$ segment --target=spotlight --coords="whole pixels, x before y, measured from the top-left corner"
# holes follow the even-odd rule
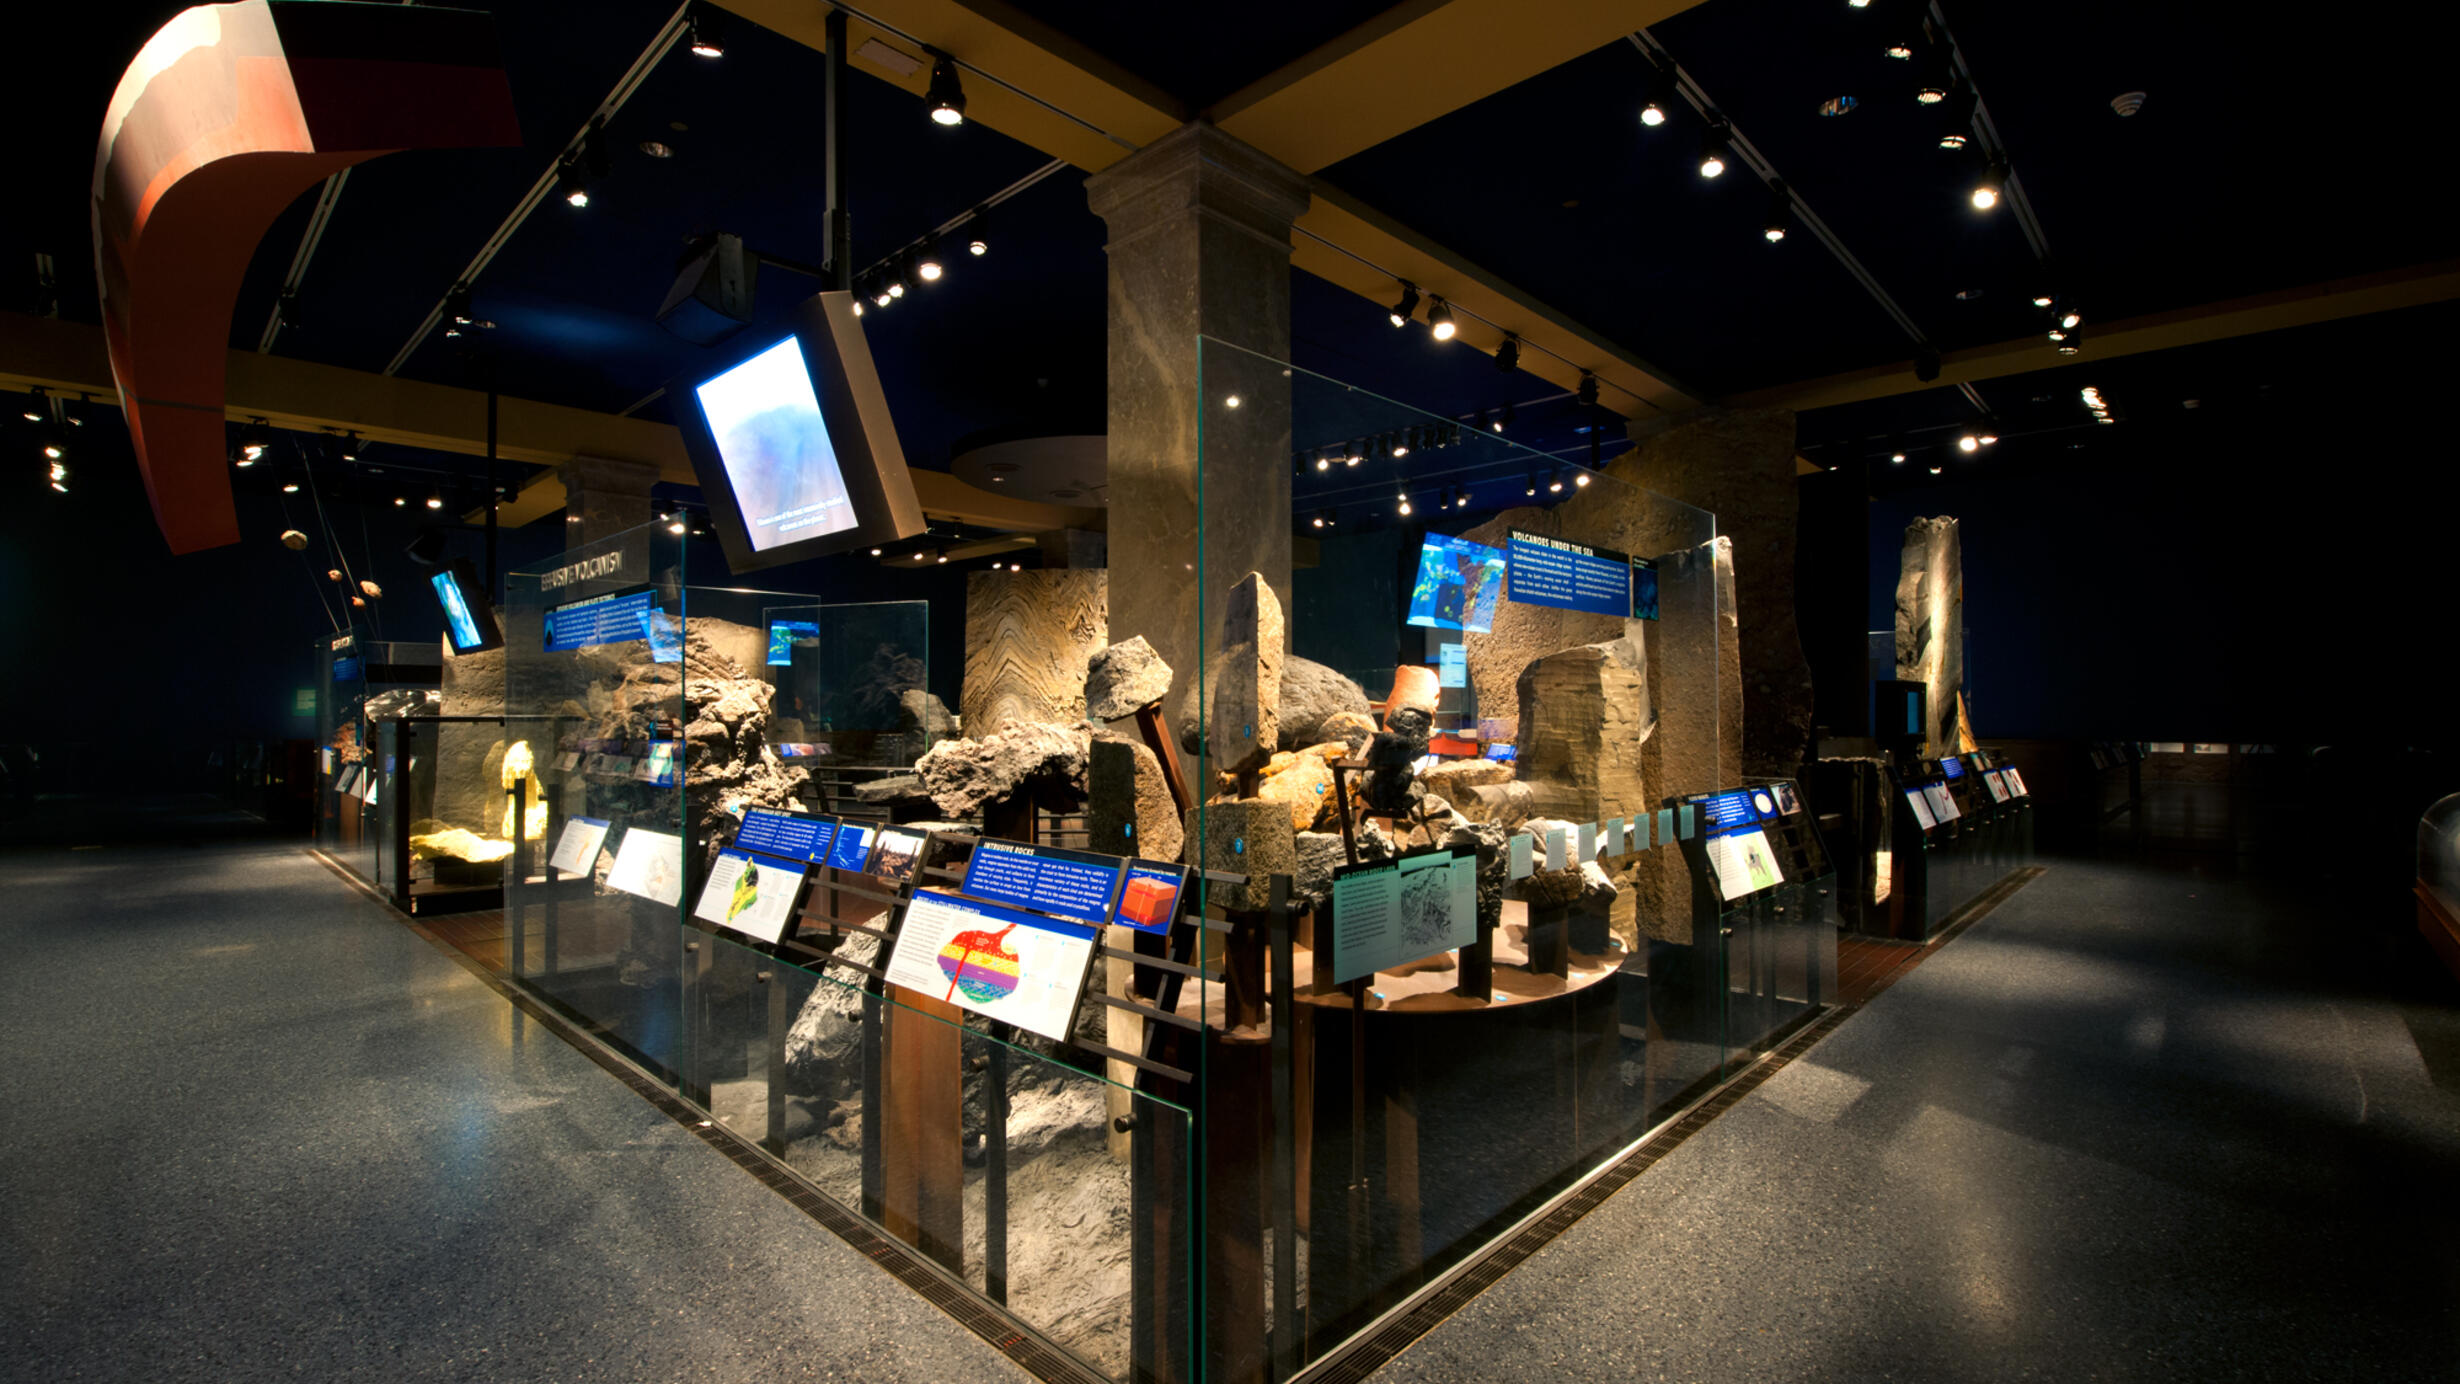
[[[1563,471],[1558,467],[1551,472],[1547,486],[1549,493],[1560,494],[1564,488]]]
[[[1849,7],[1858,9],[1868,7],[1870,0],[1848,0]]]
[[[1975,209],[1987,211],[1995,208],[2001,199],[2007,176],[2006,166],[2002,163],[1994,161],[1986,170],[1981,179],[1974,187],[1970,195],[1971,204]]]
[[[941,279],[945,271],[937,246],[936,235],[926,237],[916,260],[916,271],[920,279],[926,282],[935,282]]]
[[[851,305],[852,314],[858,318],[864,315],[865,307],[859,295]]]
[[[1576,395],[1578,402],[1584,406],[1595,406],[1599,398],[1599,385],[1593,371],[1583,371]]]
[[[987,234],[988,205],[975,208],[969,221],[970,235],[967,248],[970,256],[981,257],[988,252]]]
[[[1357,467],[1364,458],[1362,448],[1354,441],[1349,446],[1343,461],[1346,467]]]
[[[56,492],[64,494],[68,492],[68,468],[64,460],[53,460],[47,468],[47,477],[50,488]]]
[[[1945,42],[1934,39],[1921,61],[1922,76],[1916,91],[1916,101],[1925,106],[1936,105],[1946,100],[1956,76],[1952,50]]]
[[[435,491],[426,499],[426,506],[432,510],[441,510],[445,503],[440,491]]]
[[[1439,296],[1431,300],[1428,319],[1432,334],[1437,341],[1450,341],[1456,335],[1456,327],[1450,307],[1444,299]]]
[[[2060,326],[2071,330],[2079,327],[2081,323],[2081,314],[2079,309],[2071,305],[2061,309],[2058,314],[2058,322]]]
[[[1321,526],[1327,528],[1336,526],[1337,521],[1335,511],[1329,507],[1320,512],[1318,519]]]
[[[392,502],[397,507],[404,507],[407,503],[406,497],[396,496]]]
[[[1509,371],[1517,368],[1521,352],[1520,340],[1516,333],[1507,333],[1494,355],[1495,366],[1500,371]]]
[[[884,309],[890,306],[894,299],[882,277],[875,274],[868,278],[867,285],[861,292],[870,298],[875,307]]]
[[[264,418],[256,418],[242,432],[241,455],[245,463],[253,463],[263,457],[269,445],[269,439]]]
[[[1914,49],[1910,42],[1901,40],[1890,43],[1884,51],[1888,58],[1899,60],[1909,60],[1913,57]]]
[[[696,4],[689,17],[688,41],[690,50],[694,55],[712,59],[722,57],[724,52],[723,35],[723,13],[711,6]]]
[[[299,492],[300,486],[295,482],[285,482],[281,488],[283,494],[293,494]]]
[[[1664,126],[1677,91],[1677,75],[1671,61],[1657,69],[1652,79],[1646,101],[1639,114],[1640,121],[1645,127],[1656,128]]]
[[[569,205],[575,208],[586,208],[590,203],[590,197],[577,155],[569,152],[559,163],[557,178],[558,192]]]
[[[1585,469],[1575,469],[1574,476],[1574,483],[1576,488],[1585,488],[1591,483],[1591,474]]]
[[[1929,473],[1935,476],[1942,474],[1943,469],[1942,465],[1934,464],[1929,467]]]
[[[882,549],[877,547],[869,549],[869,555],[876,558],[882,556]]]
[[[1311,526],[1317,529],[1322,529],[1325,525],[1325,520],[1324,513],[1320,511],[1312,518]]]
[[[1938,140],[1939,147],[1949,150],[1958,150],[1966,147],[1975,124],[1978,102],[1972,86],[1960,84],[1956,90],[1948,112],[1948,129]]]
[[[680,521],[669,523],[668,528],[669,532],[676,535],[683,535],[686,531],[686,524]]]
[[[1729,128],[1723,120],[1714,122],[1703,145],[1698,166],[1699,175],[1705,179],[1714,179],[1726,172],[1727,162],[1726,136]]]
[[[44,387],[38,385],[31,388],[30,393],[33,403],[22,411],[22,417],[29,422],[43,422],[46,417],[46,392]]]
[[[2053,343],[2065,342],[2068,338],[2068,333],[2065,329],[2054,326],[2047,331],[2046,336],[2049,341]]]
[[[1893,452],[1890,458],[1892,464],[1903,464],[1907,459],[1906,454],[1901,451]]]
[[[886,292],[893,299],[902,298],[907,291],[908,285],[903,261],[900,257],[891,260],[890,266],[885,273]]]
[[[1389,450],[1392,458],[1397,461],[1404,458],[1409,454],[1411,447],[1406,434],[1395,434]]]
[[[1401,284],[1402,294],[1388,313],[1391,325],[1396,328],[1404,327],[1415,313],[1419,299],[1418,291],[1414,283],[1404,280]]]
[[[1539,481],[1535,469],[1527,473],[1525,493],[1526,496],[1533,497],[1539,493]]]
[[[1331,454],[1327,452],[1317,456],[1315,460],[1315,469],[1320,472],[1329,471],[1331,464]]]
[[[945,54],[936,54],[926,96],[931,119],[942,126],[953,127],[963,124],[966,99],[963,93],[957,67],[953,60]]]
[[[935,560],[938,565],[943,565],[948,561],[947,557],[944,553],[937,556]]]
[[[345,434],[337,452],[338,460],[346,464],[356,464],[359,459],[362,447],[361,440],[354,431]]]
[[[1960,436],[1956,444],[1960,452],[1967,454],[1975,453],[1980,445],[1980,440],[1975,434],[1967,433]]]
[[[1234,393],[1226,396],[1223,401],[1226,408],[1233,410],[1240,408],[1243,402],[1242,396]]]
[[[1990,447],[1995,445],[1999,440],[1995,433],[1989,431],[1985,431],[1979,435],[1977,440],[1982,447]]]
[[[1770,183],[1770,205],[1764,221],[1763,234],[1765,241],[1771,244],[1781,243],[1787,236],[1791,207],[1790,198],[1781,179]]]
[[[2054,295],[2045,290],[2036,293],[2031,300],[2033,305],[2038,308],[2047,309],[2051,307],[2055,301]]]
[[[1406,490],[1401,490],[1398,495],[1398,502],[1397,511],[1400,516],[1407,517],[1413,513],[1413,508]]]

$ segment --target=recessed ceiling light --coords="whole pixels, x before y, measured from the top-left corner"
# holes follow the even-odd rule
[[[643,140],[638,147],[641,153],[655,159],[667,159],[672,157],[674,151],[671,146],[657,140]]]

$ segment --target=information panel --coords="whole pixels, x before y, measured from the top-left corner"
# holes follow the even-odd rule
[[[694,916],[773,944],[782,940],[790,923],[792,909],[807,867],[806,863],[758,859],[743,850],[725,849],[713,865],[703,892],[694,910]]]
[[[1704,843],[1707,854],[1714,867],[1721,895],[1728,902],[1783,882],[1783,876],[1763,829],[1753,826],[1712,836]]]
[[[645,639],[649,615],[655,610],[655,591],[645,588],[635,591],[614,593],[549,607],[544,616],[544,649],[549,652],[565,652],[597,645]]]
[[[682,837],[633,828],[626,831],[606,883],[611,888],[668,905],[680,903],[682,892]]]
[[[1159,934],[1167,933],[1177,913],[1187,874],[1186,867],[1179,864],[1132,859],[1127,864],[1116,915],[1116,922],[1138,930]]]
[[[1343,983],[1476,942],[1476,852],[1469,847],[1351,866],[1336,867],[1332,884],[1333,981]]]
[[[1904,797],[1924,832],[1934,829],[1938,824],[1925,790],[1917,788],[1904,791]]]
[[[972,897],[1018,905],[1096,926],[1108,922],[1110,902],[1118,892],[1122,861],[1117,857],[989,839],[979,842],[968,862],[961,891]]]
[[[874,829],[866,825],[850,821],[840,823],[826,863],[835,868],[852,871],[862,871],[868,862]]]
[[[2006,803],[2011,795],[1999,770],[1984,770],[1981,776],[1995,803]]]
[[[1510,601],[1626,618],[1632,615],[1632,571],[1630,558],[1622,553],[1513,529],[1508,534],[1506,596]]]
[[[1710,796],[1702,806],[1707,832],[1712,835],[1752,825],[1758,819],[1751,798],[1751,790],[1736,789]]]
[[[592,873],[610,824],[608,820],[574,817],[567,820],[548,863],[567,877]]]
[[[741,850],[814,864],[828,863],[838,824],[834,818],[747,807],[732,844]]]
[[[923,890],[913,895],[886,973],[893,983],[1058,1041],[1067,1041],[1095,951],[1096,930],[1020,911]]]

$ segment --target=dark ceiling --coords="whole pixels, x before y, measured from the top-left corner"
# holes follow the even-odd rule
[[[1942,349],[2023,337],[2041,326],[2025,298],[2048,273],[2104,320],[2443,258],[2453,247],[2419,165],[2449,122],[2429,69],[2446,45],[2421,29],[2320,22],[2292,31],[2244,9],[2115,3],[1957,5],[1947,16],[2056,259],[2039,266],[2009,211],[1978,215],[1963,201],[1978,164],[1935,149],[1938,117],[1913,103],[1908,65],[1881,56],[1886,40],[1919,27],[1905,0],[1707,0],[1651,33]],[[1703,125],[1687,108],[1654,132],[1635,119],[1650,66],[1633,44],[1618,41],[1332,166],[1323,178],[1712,396],[1909,358],[1912,339],[1811,236],[1762,241],[1766,193],[1740,169],[1708,185],[1694,171]],[[611,412],[638,403],[702,355],[650,321],[687,236],[723,228],[776,255],[820,259],[820,54],[737,20],[722,60],[669,55],[608,131],[613,166],[584,211],[549,200],[478,281],[483,363],[431,339],[403,373],[460,384],[490,368],[504,392]],[[352,172],[277,352],[380,370],[674,9],[662,0],[602,0],[592,6],[506,5],[497,12],[527,144],[520,150],[395,154]],[[1070,169],[998,209],[990,254],[866,323],[911,459],[938,469],[969,436],[1099,429],[1105,377],[1103,233]],[[61,264],[63,316],[96,320],[85,200],[95,129],[117,73],[177,3],[62,8],[40,68],[11,86],[20,140],[0,298],[29,299],[28,256],[47,251]],[[1300,273],[1293,295],[1293,361],[1439,416],[1517,404],[1533,448],[1584,453],[1591,416],[1550,384],[1387,325],[1381,307]],[[858,263],[869,261],[1042,167],[1043,155],[980,125],[939,129],[901,89],[858,75],[850,96],[847,150]],[[1039,19],[1197,109],[1377,14],[1377,3],[1237,8],[1033,4]],[[1936,390],[1804,416],[1805,451],[1824,460],[1975,418],[1969,397]],[[233,316],[232,345],[254,350],[307,218],[310,196],[267,234]],[[1994,411],[2074,392],[2064,377],[1991,382],[1977,392]],[[812,286],[777,269],[763,274],[760,311],[772,321]],[[1348,424],[1302,410],[1300,445],[1331,442]],[[2141,114],[2122,120],[2109,100],[2131,89],[2148,93]],[[1821,101],[1854,95],[1852,114],[1822,118]],[[410,458],[450,470],[469,459]]]

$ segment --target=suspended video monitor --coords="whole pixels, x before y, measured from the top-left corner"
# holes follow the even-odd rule
[[[430,581],[445,616],[445,632],[455,655],[463,655],[501,647],[504,642],[497,617],[487,592],[474,567],[467,560],[456,560],[430,574]]]
[[[680,429],[730,567],[739,573],[900,540],[924,532],[924,520],[850,294],[827,291],[798,306],[793,334],[736,351],[719,368],[695,370],[668,385]]]

